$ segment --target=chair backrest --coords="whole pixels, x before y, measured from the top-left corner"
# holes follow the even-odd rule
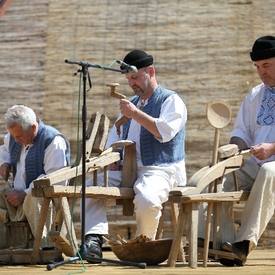
[[[77,166],[82,163],[82,159],[84,156],[87,162],[92,156],[96,157],[97,156],[104,151],[104,150],[108,136],[110,121],[107,116],[98,112],[94,112],[91,116],[87,127],[85,139],[86,145],[86,150],[85,154],[82,154],[82,142],[78,142],[75,162],[72,166]],[[69,185],[75,185],[76,181],[80,176],[69,179]]]
[[[106,143],[109,129],[110,121],[107,116],[98,112],[94,112],[91,116],[86,132],[86,148],[85,159],[88,160],[91,156],[92,154],[97,155],[99,155],[104,150]],[[81,163],[83,155],[82,152],[82,142],[78,143],[75,164],[73,165],[78,165]]]

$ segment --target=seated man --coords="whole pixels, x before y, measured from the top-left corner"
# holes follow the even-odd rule
[[[4,192],[0,193],[0,232],[1,236],[5,236],[5,223],[9,221],[28,221],[33,235],[35,236],[37,227],[41,204],[41,199],[33,197],[31,193],[34,180],[68,165],[70,161],[70,147],[67,138],[54,128],[45,124],[39,119],[37,119],[33,110],[23,105],[15,105],[8,109],[5,115],[5,120],[6,126],[9,132],[4,139],[4,144],[0,146],[0,175],[7,180],[11,172],[13,175],[13,180],[7,182]],[[54,220],[53,216],[54,212],[53,204],[51,202],[41,241],[41,247],[47,249],[52,245],[48,237],[48,233],[52,228]],[[0,249],[6,248],[6,238],[1,237],[0,240]],[[59,184],[66,184],[65,181]]]
[[[275,204],[274,196],[275,192],[275,107],[275,37],[271,36],[264,36],[257,39],[254,44],[250,53],[251,58],[263,83],[253,88],[242,103],[234,124],[234,128],[230,138],[230,143],[238,145],[239,149],[243,149],[250,148],[252,154],[249,160],[245,159],[244,166],[240,169],[236,171],[238,185],[240,190],[251,191],[243,211],[240,230],[235,237],[235,228],[232,219],[232,209],[226,209],[223,214],[223,220],[228,222],[221,225],[223,241],[227,241],[221,245],[221,250],[232,252],[237,256],[234,260],[224,259],[219,259],[223,265],[230,266],[236,265],[241,266],[245,264],[249,252],[256,247],[258,242],[268,223],[274,214]],[[234,178],[229,174],[223,183],[224,191],[234,191]],[[200,230],[200,237],[203,232]],[[226,202],[222,204],[226,207]]]
[[[134,201],[137,226],[136,235],[143,234],[150,238],[154,239],[161,214],[162,204],[168,200],[169,191],[176,185],[186,185],[184,140],[185,134],[185,126],[187,118],[187,111],[184,102],[180,96],[173,91],[165,89],[157,83],[155,76],[155,70],[153,66],[153,57],[140,50],[133,50],[126,55],[123,61],[128,64],[137,68],[137,72],[128,72],[125,74],[129,85],[133,90],[135,94],[130,100],[124,99],[120,99],[120,107],[121,113],[118,119],[124,115],[128,118],[127,122],[121,126],[121,138],[118,134],[115,127],[111,128],[106,147],[121,139],[133,140],[136,144],[136,152],[138,172],[137,179],[134,184],[134,188],[135,196]],[[86,244],[90,253],[102,258],[102,235],[108,234],[108,225],[106,215],[106,205],[104,200],[87,199],[86,204],[85,244]],[[121,178],[122,163],[115,163],[109,166],[109,186],[120,186]],[[86,185],[92,185],[92,180],[88,180]],[[98,182],[103,182],[99,175]]]

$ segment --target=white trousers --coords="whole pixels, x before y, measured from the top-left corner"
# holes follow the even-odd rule
[[[2,236],[0,239],[0,249],[6,248],[6,228],[5,223],[9,221],[28,221],[33,235],[35,236],[36,234],[38,222],[42,201],[42,199],[33,197],[30,192],[26,197],[22,206],[16,207],[12,206],[6,199],[4,194],[0,192],[0,236]],[[43,247],[49,247],[53,245],[48,237],[48,232],[53,229],[54,221],[55,210],[51,201],[49,208],[45,225],[44,226],[40,246]]]
[[[139,169],[138,173],[138,177],[134,185],[135,198],[134,199],[135,213],[137,225],[136,235],[143,234],[150,238],[155,239],[157,228],[161,214],[162,204],[167,201],[170,190],[175,186],[175,179],[174,174],[162,167],[161,169]],[[85,204],[86,204],[85,213],[85,234],[108,234],[108,225],[106,213],[106,201],[101,199],[86,199]],[[121,181],[121,171],[109,171],[108,180],[109,178],[109,186],[119,186]],[[102,185],[103,181],[103,176],[101,173],[98,177],[98,185]],[[85,183],[88,186],[93,184],[92,179],[90,179]]]
[[[232,207],[230,209],[228,206],[233,204],[223,203],[222,213],[224,220],[229,221],[221,225],[222,241],[237,242],[248,240],[254,244],[254,247],[257,246],[258,241],[274,213],[275,205],[275,162],[270,162],[266,163],[260,167],[256,164],[248,160],[245,160],[245,166],[236,171],[237,179],[239,190],[250,191],[249,197],[245,205],[242,215],[240,231],[235,236],[235,230]],[[234,181],[231,173],[225,177],[223,184],[223,189],[225,192],[234,191]],[[203,216],[205,213],[205,203],[200,210],[199,236],[204,237],[204,226],[205,224]]]

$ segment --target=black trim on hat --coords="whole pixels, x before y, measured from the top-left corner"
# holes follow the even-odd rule
[[[153,57],[150,55],[147,56],[147,57],[134,61],[130,62],[130,65],[132,65],[136,67],[138,69],[140,68],[149,66],[153,64]]]
[[[275,57],[275,48],[271,48],[273,49],[269,49],[255,52],[250,52],[250,56],[252,61],[255,61],[262,60],[270,58]]]

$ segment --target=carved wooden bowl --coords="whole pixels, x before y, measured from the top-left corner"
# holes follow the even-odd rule
[[[156,265],[161,263],[168,259],[169,254],[173,239],[161,239],[142,243],[137,243],[117,245],[110,245],[111,249],[118,259],[125,261],[141,263],[145,263],[148,265]]]

